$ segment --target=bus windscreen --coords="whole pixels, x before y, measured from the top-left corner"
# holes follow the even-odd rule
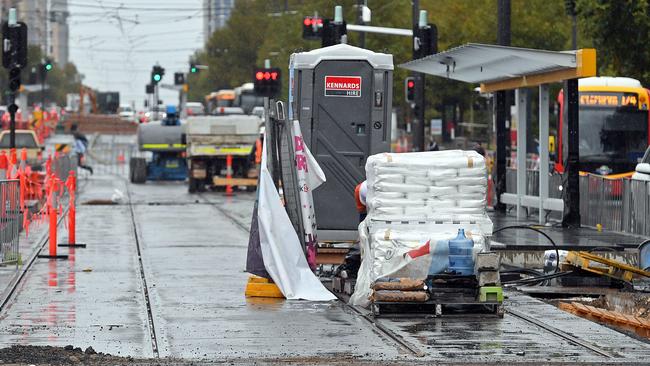
[[[581,159],[616,158],[636,161],[638,157],[642,156],[648,145],[648,111],[628,107],[608,108],[590,107],[580,106],[579,129],[579,151]]]

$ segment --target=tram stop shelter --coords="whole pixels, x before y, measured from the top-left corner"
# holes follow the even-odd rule
[[[578,109],[579,105],[578,78],[596,76],[596,49],[585,49],[566,51],[552,51],[470,43],[403,64],[399,67],[416,72],[480,85],[481,92],[494,94],[495,102],[495,119],[497,136],[495,185],[497,197],[497,209],[503,210],[506,204],[516,205],[518,219],[524,219],[524,207],[539,208],[540,224],[544,221],[544,212],[548,210],[563,212],[563,225],[569,227],[580,227],[579,200],[579,152]],[[568,130],[566,135],[565,192],[563,199],[549,198],[549,151],[548,147],[549,125],[549,83],[564,82],[566,112],[563,117]],[[539,197],[526,194],[527,108],[528,88],[539,87],[539,130],[540,152]],[[515,89],[516,113],[518,123],[517,136],[517,151],[524,154],[517,153],[517,194],[506,194],[506,91]]]

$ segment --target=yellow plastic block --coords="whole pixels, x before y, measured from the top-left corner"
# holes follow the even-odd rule
[[[257,276],[250,276],[246,287],[245,294],[246,297],[257,297],[280,298],[284,298],[284,296],[276,284],[269,279]]]

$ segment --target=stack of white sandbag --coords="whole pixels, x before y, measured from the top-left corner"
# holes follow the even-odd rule
[[[446,271],[449,264],[449,251],[448,240],[455,238],[461,228],[474,243],[473,256],[485,249],[487,237],[492,234],[492,223],[486,212],[487,177],[485,159],[474,151],[453,150],[449,151],[395,154],[391,153],[376,154],[368,158],[366,166],[367,184],[367,218],[359,227],[362,262],[358,275],[354,293],[349,301],[354,305],[367,306],[372,298],[372,285],[377,280],[392,277],[416,279],[426,279],[428,275]]]
[[[447,151],[397,154],[387,153],[374,155],[368,158],[366,167],[368,190],[367,198],[368,216],[370,220],[381,221],[413,221],[466,222],[487,221],[486,210],[487,177],[485,159],[474,151],[451,150]]]

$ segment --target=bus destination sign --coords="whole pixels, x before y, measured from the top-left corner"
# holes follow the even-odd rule
[[[634,93],[603,93],[581,92],[579,96],[580,98],[580,105],[584,106],[603,107],[638,107],[638,95]]]

